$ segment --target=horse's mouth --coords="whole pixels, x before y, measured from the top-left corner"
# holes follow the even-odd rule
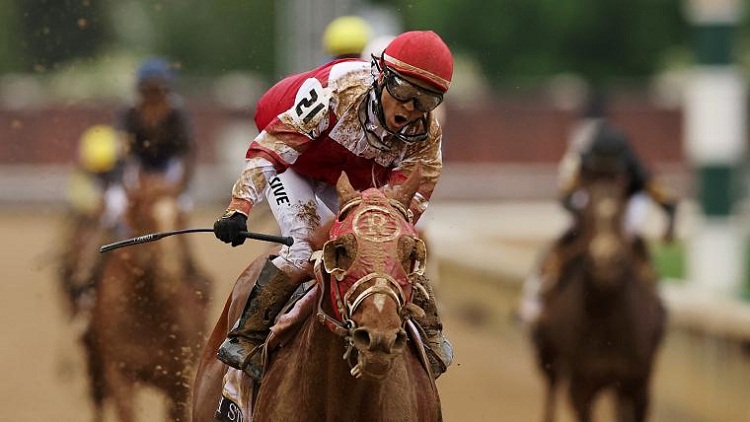
[[[369,379],[380,380],[384,379],[390,371],[393,365],[395,359],[399,353],[365,352],[360,351],[358,354],[357,365],[349,372],[356,378],[364,377]]]

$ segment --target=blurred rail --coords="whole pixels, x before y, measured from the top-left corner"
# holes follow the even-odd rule
[[[557,166],[553,164],[487,163],[446,162],[440,182],[433,196],[433,201],[454,200],[485,201],[492,200],[511,201],[536,201],[553,200],[556,196]],[[43,203],[50,205],[64,205],[67,185],[72,166],[59,164],[40,165],[0,165],[0,206],[15,205],[27,205]],[[238,173],[221,165],[203,164],[198,166],[191,190],[196,203],[210,203],[227,200]],[[679,165],[660,166],[660,175],[684,197],[692,196],[689,174]]]

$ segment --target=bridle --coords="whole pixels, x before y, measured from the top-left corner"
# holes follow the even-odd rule
[[[346,350],[343,357],[348,363],[354,375],[356,365],[351,360],[354,343],[353,338],[354,332],[358,327],[352,317],[366,299],[373,295],[382,294],[394,301],[404,325],[406,325],[411,304],[412,297],[404,292],[404,289],[394,275],[381,271],[367,272],[357,277],[342,295],[339,285],[349,274],[354,265],[346,269],[336,266],[336,262],[331,259],[331,249],[335,247],[333,242],[346,233],[331,237],[322,249],[313,253],[312,257],[314,274],[321,289],[318,299],[317,310],[317,319],[335,334],[344,338]],[[372,213],[389,216],[399,224],[394,227],[394,233],[380,233],[370,240],[374,242],[393,242],[398,240],[398,236],[404,232],[416,235],[411,223],[412,214],[402,203],[390,198],[384,198],[388,204],[383,204],[383,199],[377,198],[379,203],[373,203],[360,196],[348,201],[342,206],[331,232],[335,232],[335,224],[347,222],[352,232],[357,232],[358,222]],[[417,277],[413,277],[424,273],[424,259],[420,260],[405,277],[405,281],[413,288],[418,288],[426,294],[425,288],[420,284],[412,281]],[[322,302],[326,295],[326,285],[333,295],[335,316],[331,316],[323,309]],[[419,249],[424,253],[424,243],[415,237]]]

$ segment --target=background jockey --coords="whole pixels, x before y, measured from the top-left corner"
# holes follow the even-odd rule
[[[219,350],[218,359],[258,380],[262,373],[261,347],[278,312],[309,270],[312,251],[307,238],[339,209],[335,184],[342,171],[346,172],[354,188],[360,190],[372,187],[387,189],[401,184],[416,167],[421,169],[421,185],[410,206],[415,223],[425,210],[442,170],[441,144],[442,131],[432,112],[441,102],[450,85],[453,69],[452,53],[441,38],[432,31],[412,31],[401,34],[391,42],[380,57],[370,63],[359,59],[334,60],[310,71],[285,78],[264,94],[257,104],[255,122],[261,132],[247,150],[245,169],[233,187],[231,203],[213,227],[216,237],[236,247],[245,241],[239,232],[247,230],[247,216],[255,205],[266,198],[284,236],[292,236],[296,242],[290,247],[282,247],[279,256],[269,257],[252,290],[241,317]],[[414,302],[423,307],[427,316],[420,324],[427,334],[428,353],[435,375],[444,372],[452,360],[452,346],[443,336],[434,296],[417,298],[416,294]]]
[[[364,48],[370,41],[373,35],[371,26],[363,19],[357,16],[343,16],[335,19],[330,22],[325,29],[322,38],[322,44],[327,55],[332,60],[344,58],[359,58]]]
[[[561,201],[564,207],[573,213],[575,222],[560,241],[556,242],[544,258],[540,266],[525,282],[519,318],[526,323],[534,323],[543,305],[542,296],[553,289],[561,275],[562,267],[561,249],[575,238],[579,212],[586,204],[588,194],[580,186],[582,173],[588,166],[595,165],[597,157],[612,156],[625,167],[628,200],[624,221],[625,234],[636,240],[646,216],[650,200],[657,204],[667,217],[667,224],[662,239],[667,242],[673,242],[677,203],[677,199],[661,180],[655,177],[633,150],[626,135],[611,124],[605,116],[604,100],[600,93],[594,93],[589,100],[583,116],[572,136],[568,149],[560,164],[559,188]],[[656,275],[652,268],[647,251],[643,248],[640,271],[649,282],[656,283]]]
[[[160,57],[153,57],[143,61],[137,71],[136,80],[137,99],[135,103],[125,108],[118,117],[118,128],[124,135],[125,140],[124,167],[122,183],[126,188],[137,184],[141,173],[159,173],[173,186],[179,196],[181,227],[186,227],[193,203],[188,191],[189,185],[194,175],[196,151],[193,135],[192,119],[184,107],[181,97],[174,92],[175,71],[168,61]],[[180,238],[179,244],[187,258],[188,273],[197,271],[187,239]],[[115,210],[121,216],[124,209]]]
[[[574,212],[582,207],[576,203],[579,189],[580,176],[583,160],[597,148],[615,150],[624,161],[626,169],[628,201],[625,220],[625,232],[633,236],[639,234],[647,213],[649,198],[663,209],[669,219],[664,238],[670,242],[674,235],[674,223],[677,201],[674,195],[659,178],[655,177],[635,152],[626,135],[611,124],[606,117],[604,99],[601,93],[595,92],[589,100],[583,116],[572,136],[568,149],[560,163],[559,178],[560,197],[564,206]]]
[[[116,222],[111,210],[124,207],[125,195],[119,182],[122,170],[120,138],[114,128],[107,125],[99,124],[90,127],[83,132],[79,140],[76,165],[69,178],[66,193],[69,212],[62,240],[63,249],[60,272],[62,286],[70,302],[72,315],[84,316],[93,302],[92,289],[96,272],[101,261],[98,250],[99,245],[108,241],[113,235],[112,230]],[[108,208],[106,203],[119,204]]]
[[[186,191],[194,173],[196,152],[193,136],[192,120],[184,107],[182,99],[172,90],[176,71],[164,58],[156,57],[145,60],[137,70],[137,102],[124,110],[119,118],[119,128],[126,136],[125,168],[124,184],[135,183],[138,172],[159,172],[164,174],[182,194],[181,203],[184,211],[191,211],[192,202]]]

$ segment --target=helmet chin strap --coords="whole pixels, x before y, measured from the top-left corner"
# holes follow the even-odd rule
[[[428,121],[425,113],[420,119],[405,126],[397,132],[390,130],[385,122],[385,114],[382,105],[383,84],[379,83],[376,77],[371,88],[368,92],[368,96],[365,102],[364,119],[362,123],[365,130],[371,136],[367,136],[368,142],[374,147],[381,150],[389,150],[391,146],[389,142],[385,142],[387,137],[394,137],[408,144],[423,141],[428,138]],[[414,128],[416,124],[420,124],[424,132],[413,134],[407,133],[409,130]]]

